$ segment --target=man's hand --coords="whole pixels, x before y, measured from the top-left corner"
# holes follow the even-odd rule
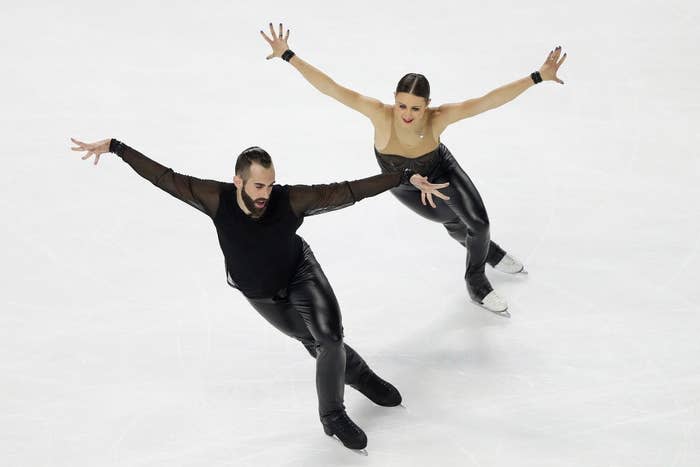
[[[93,143],[85,143],[75,139],[71,138],[72,142],[78,146],[71,147],[71,150],[76,151],[84,151],[88,152],[82,157],[83,161],[89,158],[94,155],[95,157],[94,163],[96,166],[99,161],[100,155],[109,152],[110,142],[111,144],[111,138],[100,141]]]
[[[413,174],[410,179],[410,183],[421,191],[421,200],[423,205],[426,205],[426,198],[432,208],[437,208],[432,197],[436,196],[441,199],[446,200],[451,199],[437,190],[450,186],[448,182],[436,184],[429,183],[427,178],[418,174]]]

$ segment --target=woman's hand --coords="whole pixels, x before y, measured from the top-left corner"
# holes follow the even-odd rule
[[[412,185],[421,190],[421,200],[423,205],[426,205],[426,198],[432,208],[437,208],[433,200],[433,195],[444,200],[449,200],[450,198],[437,190],[447,187],[450,183],[443,183],[435,184],[429,183],[427,178],[418,174],[413,174],[409,180]]]
[[[100,141],[93,143],[85,143],[75,139],[71,138],[72,142],[78,146],[71,147],[71,150],[76,151],[84,151],[88,152],[81,158],[84,160],[89,159],[93,154],[95,157],[94,164],[97,165],[101,154],[108,153],[111,141],[111,138]]]
[[[567,56],[566,52],[560,59],[561,51],[561,46],[557,46],[554,50],[550,51],[549,55],[539,70],[541,76],[543,80],[552,80],[564,85],[564,82],[556,76],[558,69],[564,62]]]
[[[272,48],[272,53],[265,58],[269,60],[275,57],[281,57],[284,52],[289,49],[287,42],[291,31],[288,28],[285,35],[283,31],[283,24],[279,23],[279,31],[277,34],[275,31],[272,23],[269,23],[269,26],[271,35],[269,38],[261,29],[260,33]]]

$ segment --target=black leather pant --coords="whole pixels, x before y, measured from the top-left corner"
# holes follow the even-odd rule
[[[450,182],[450,186],[440,191],[451,198],[446,201],[433,197],[437,208],[422,204],[419,190],[411,185],[401,185],[391,190],[392,194],[401,202],[423,217],[443,224],[450,236],[467,248],[465,278],[470,296],[479,302],[493,289],[485,276],[485,263],[495,266],[505,255],[505,251],[490,239],[490,228],[489,219],[480,194],[469,177],[460,166],[446,147],[440,144],[437,160],[429,167],[430,173],[421,173],[429,178],[430,183]],[[417,171],[426,170],[421,167],[416,167]]]
[[[308,245],[303,241],[303,258],[289,286],[270,298],[247,298],[253,307],[270,323],[285,334],[300,341],[312,357],[316,358],[316,382],[320,416],[326,415],[333,411],[344,409],[344,384],[355,384],[363,374],[370,371],[365,361],[349,346],[343,342],[343,332],[341,315],[338,303],[330,284]]]

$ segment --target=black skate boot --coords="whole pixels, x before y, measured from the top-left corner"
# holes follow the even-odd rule
[[[336,435],[346,448],[360,450],[365,448],[367,444],[367,438],[365,434],[348,416],[344,410],[333,411],[328,415],[321,417],[321,421],[323,425],[324,432],[329,436]]]
[[[362,375],[356,384],[351,384],[352,387],[360,392],[376,404],[381,406],[388,407],[398,406],[402,401],[401,393],[392,385],[378,376],[370,370],[369,372]]]

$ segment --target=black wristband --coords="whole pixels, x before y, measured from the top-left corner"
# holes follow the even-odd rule
[[[117,155],[121,157],[126,149],[126,145],[120,141],[116,139],[112,138],[110,142],[109,148],[109,152]]]
[[[537,84],[543,81],[543,80],[539,71],[532,72],[530,76],[534,83]]]
[[[408,168],[404,169],[404,170],[401,175],[400,184],[408,184],[410,183],[410,179],[416,172],[411,169]]]
[[[288,49],[282,54],[281,58],[286,61],[289,62],[290,60],[295,54],[292,50]]]

